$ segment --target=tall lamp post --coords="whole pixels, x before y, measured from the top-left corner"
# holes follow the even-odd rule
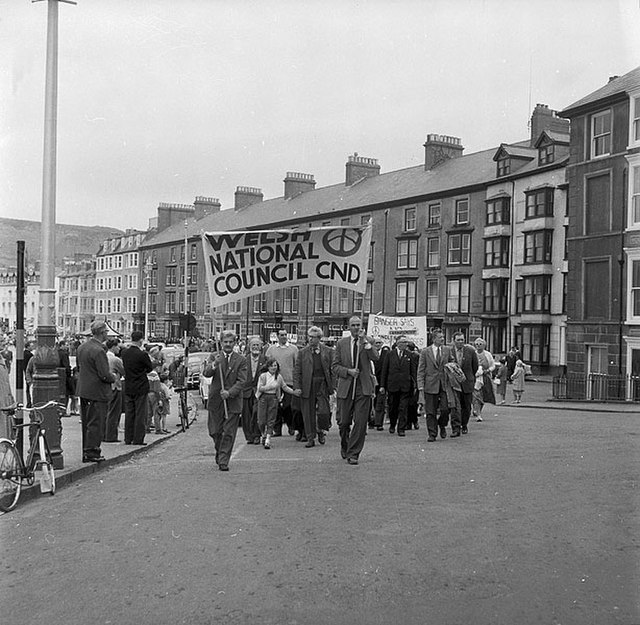
[[[59,360],[55,345],[56,337],[55,300],[55,232],[57,121],[58,43],[58,2],[77,4],[72,0],[47,0],[48,7],[46,62],[45,104],[43,167],[41,242],[42,253],[40,267],[40,278],[38,322],[36,333],[38,347],[34,356],[35,370],[33,388],[33,401],[38,403],[52,399],[61,399],[61,387],[58,370]],[[59,469],[64,467],[63,453],[60,445],[62,428],[57,410],[51,407],[43,413],[43,425],[46,430],[54,467]]]

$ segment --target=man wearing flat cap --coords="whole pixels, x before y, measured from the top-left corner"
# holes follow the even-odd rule
[[[110,369],[104,343],[107,337],[108,328],[104,321],[94,321],[91,325],[91,338],[86,341],[78,347],[77,354],[78,377],[76,394],[80,397],[81,407],[83,462],[102,462],[104,458],[101,453],[101,445],[108,405],[112,390],[111,386],[115,379]]]

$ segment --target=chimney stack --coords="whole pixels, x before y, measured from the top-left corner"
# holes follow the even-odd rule
[[[241,210],[246,207],[263,201],[263,194],[261,189],[252,187],[242,186],[238,186],[234,195],[235,199],[234,206],[234,210],[237,211]]]
[[[568,135],[570,131],[570,121],[557,116],[557,112],[550,109],[547,105],[538,103],[533,111],[530,124],[531,128],[531,134],[530,141],[533,146],[543,131],[550,131]]]
[[[157,232],[160,232],[177,223],[193,216],[195,211],[194,207],[191,205],[168,203],[159,203],[157,211],[158,215],[157,222]]]
[[[196,196],[194,203],[194,208],[195,212],[194,215],[196,220],[200,220],[204,217],[220,211],[221,207],[220,201],[218,198],[214,198],[201,196]]]
[[[300,173],[296,172],[287,172],[284,182],[284,196],[286,200],[308,191],[314,190],[316,183],[313,174]]]
[[[354,155],[348,157],[348,161],[346,164],[346,185],[350,186],[366,177],[373,177],[379,175],[380,169],[377,159],[362,157],[356,152]]]
[[[427,140],[424,144],[425,152],[425,170],[430,170],[442,163],[448,160],[462,156],[464,148],[461,144],[461,139],[456,137],[436,134],[427,134]]]

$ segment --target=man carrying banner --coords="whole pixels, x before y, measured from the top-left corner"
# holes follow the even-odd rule
[[[233,331],[223,331],[221,336],[222,352],[217,354],[213,362],[206,366],[203,373],[207,377],[212,377],[209,391],[208,404],[208,431],[214,442],[216,452],[215,460],[220,471],[227,471],[231,454],[234,444],[243,405],[242,391],[247,378],[247,362],[244,356],[234,351],[234,347],[237,337]]]
[[[365,336],[362,327],[362,319],[353,315],[349,320],[350,336],[339,339],[335,348],[332,368],[334,377],[337,381],[338,422],[341,439],[341,453],[350,465],[357,465],[359,456],[364,446],[368,419],[371,409],[371,403],[375,387],[375,379],[372,373],[371,363],[377,361],[379,356],[372,337]]]

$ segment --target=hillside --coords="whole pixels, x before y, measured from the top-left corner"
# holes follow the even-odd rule
[[[113,228],[100,226],[83,226],[64,224],[56,224],[56,243],[55,248],[56,266],[61,268],[63,257],[72,257],[75,253],[94,254],[98,251],[100,243],[108,237],[121,235],[122,231]],[[41,231],[41,223],[34,221],[0,218],[0,267],[16,266],[16,242],[24,239],[29,264],[33,264],[40,259],[41,253],[40,237]]]

